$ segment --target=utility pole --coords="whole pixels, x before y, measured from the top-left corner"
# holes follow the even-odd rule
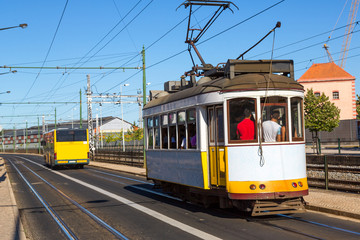
[[[16,145],[16,130],[15,125],[14,123],[14,127],[13,142],[13,150],[15,153]]]
[[[56,108],[55,109],[55,131],[57,127],[57,121]]]
[[[82,129],[82,92],[80,88],[80,129]]]
[[[44,134],[46,132],[45,125],[45,117],[43,114],[42,119],[42,133]]]
[[[40,145],[41,147],[40,134],[40,129],[39,116],[38,119],[38,151],[39,155],[41,152]]]
[[[92,119],[92,95],[90,81],[90,75],[87,75],[87,104],[88,124],[89,141],[90,155],[90,160],[93,160],[94,158],[94,149],[95,151],[94,144],[93,128]]]
[[[146,104],[146,82],[145,65],[145,48],[143,44],[142,56],[143,68],[142,66],[143,74],[143,108]],[[146,163],[145,146],[146,143],[145,138],[145,125],[143,120],[142,122],[144,123],[142,124],[143,130],[143,147],[144,163],[144,167],[146,167]]]
[[[27,132],[28,124],[26,120],[25,136],[24,137],[25,151],[27,154]]]

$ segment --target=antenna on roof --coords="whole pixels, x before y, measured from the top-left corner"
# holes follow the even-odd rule
[[[178,7],[178,8],[184,4],[185,8],[190,7],[189,17],[188,24],[186,39],[185,43],[189,44],[188,45],[188,50],[194,66],[195,68],[195,64],[191,52],[191,48],[193,48],[198,57],[204,67],[200,69],[211,69],[214,67],[210,64],[206,64],[200,53],[195,45],[199,40],[215,21],[220,15],[224,10],[229,9],[233,12],[230,6],[232,5],[239,9],[235,4],[230,1],[214,1],[210,0],[206,1],[202,0],[187,0]],[[191,19],[193,12],[192,6],[207,6],[218,7],[218,8],[210,19],[204,27],[199,29],[193,28],[190,27]],[[195,31],[199,31],[198,32],[197,36],[193,36]]]

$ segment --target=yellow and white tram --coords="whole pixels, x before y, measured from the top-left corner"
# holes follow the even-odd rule
[[[143,113],[146,131],[146,160],[147,178],[161,185],[165,191],[169,191],[187,200],[199,202],[207,205],[217,202],[223,207],[236,207],[243,210],[252,211],[252,215],[264,215],[278,213],[290,213],[304,211],[302,196],[308,194],[306,167],[304,134],[303,101],[304,91],[302,86],[294,80],[293,65],[292,60],[261,60],[257,61],[229,60],[225,66],[205,72],[204,77],[197,82],[189,81],[169,82],[165,83],[165,91],[158,91],[144,108]],[[272,120],[275,130],[269,130],[266,124]],[[246,128],[246,133],[241,132]]]

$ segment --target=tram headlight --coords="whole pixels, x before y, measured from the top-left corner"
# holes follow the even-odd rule
[[[299,187],[303,187],[303,185],[301,181],[299,181],[298,184]]]
[[[259,187],[262,191],[263,190],[267,187],[263,184],[260,184]]]
[[[256,189],[256,185],[252,184],[251,183],[250,188],[251,190],[255,190]]]
[[[292,185],[294,188],[297,188],[297,183],[295,182],[293,182]]]

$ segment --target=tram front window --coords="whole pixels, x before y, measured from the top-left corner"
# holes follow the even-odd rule
[[[291,99],[291,111],[292,131],[292,140],[295,141],[302,141],[304,140],[303,127],[303,120],[302,115],[303,117],[302,111],[303,113],[302,104],[302,99],[296,97]]]
[[[252,142],[257,140],[256,119],[256,100],[249,98],[239,98],[237,99],[233,99],[228,101],[228,106],[229,132],[228,137],[229,135],[229,142],[237,142],[250,141]]]
[[[287,98],[283,97],[269,97],[265,98],[261,98],[262,122],[262,136],[264,142],[271,142],[288,141],[289,139],[288,129],[287,106]]]

